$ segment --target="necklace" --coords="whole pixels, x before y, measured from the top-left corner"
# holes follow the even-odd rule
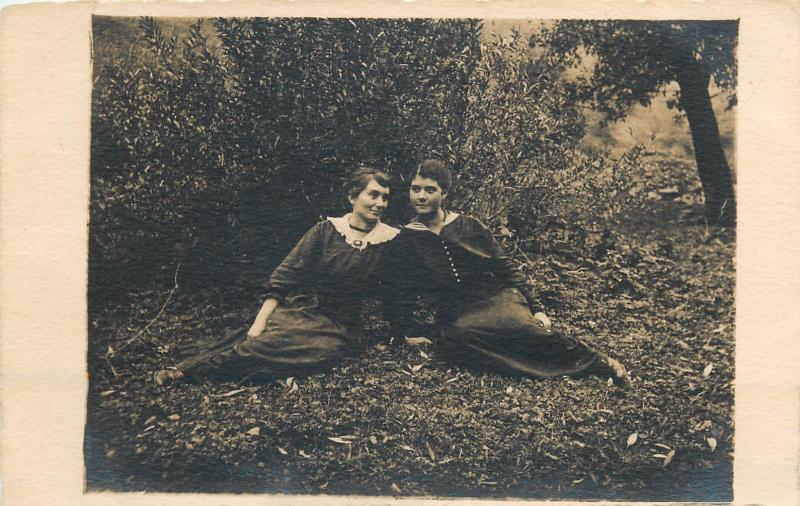
[[[348,222],[349,227],[354,230],[363,233],[368,233],[372,231],[372,228],[367,229],[365,228],[358,227]]]

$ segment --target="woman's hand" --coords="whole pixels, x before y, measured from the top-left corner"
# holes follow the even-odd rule
[[[548,332],[552,329],[552,324],[550,320],[544,312],[538,312],[533,315],[534,323],[536,327],[544,332]]]
[[[258,337],[264,330],[266,326],[265,324],[258,321],[255,321],[247,332],[247,337],[252,338]]]
[[[278,304],[278,300],[273,298],[267,298],[263,304],[253,323],[247,333],[247,337],[254,338],[259,336],[265,329],[270,316]]]

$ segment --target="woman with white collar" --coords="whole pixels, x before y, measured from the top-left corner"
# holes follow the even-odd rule
[[[179,363],[173,368],[159,371],[153,376],[157,386],[187,378],[260,379],[298,375],[335,364],[343,356],[352,354],[359,346],[361,301],[375,296],[377,287],[374,274],[387,243],[397,235],[399,230],[380,222],[389,198],[389,176],[384,172],[370,168],[360,168],[350,178],[347,194],[353,210],[345,216],[325,219],[312,227],[271,275],[268,284],[267,297],[249,329],[214,347]]]

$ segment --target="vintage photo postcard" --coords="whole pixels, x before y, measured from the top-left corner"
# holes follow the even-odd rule
[[[182,504],[387,504],[398,501],[426,504],[584,502],[795,504],[798,497],[797,256],[800,17],[795,3],[491,2],[296,3],[101,3],[47,4],[6,8],[0,17],[0,137],[2,264],[3,493],[9,504],[147,504],[164,501]]]

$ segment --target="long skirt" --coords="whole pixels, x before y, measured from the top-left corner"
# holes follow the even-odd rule
[[[499,368],[534,377],[544,378],[606,369],[607,357],[578,340],[553,331],[544,331],[535,325],[533,317],[525,298],[517,288],[502,289],[491,297],[473,303],[460,309],[442,331],[443,344],[446,352],[455,355],[457,360],[466,364],[492,365]]]
[[[345,356],[353,354],[360,345],[352,330],[334,321],[323,313],[313,304],[291,307],[280,306],[273,311],[263,332],[258,337],[248,337],[246,328],[229,334],[222,341],[178,363],[176,367],[193,379],[209,378],[239,381],[263,381],[275,378],[308,374],[334,366]]]

